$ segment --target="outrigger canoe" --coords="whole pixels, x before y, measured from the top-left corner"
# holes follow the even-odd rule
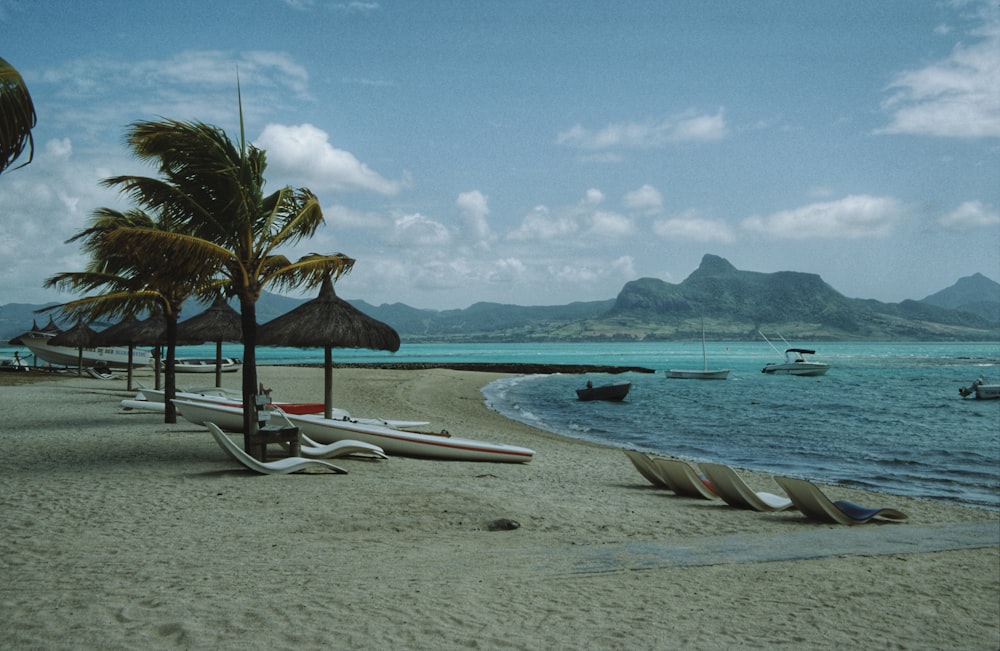
[[[524,463],[533,459],[534,451],[524,447],[453,437],[448,435],[409,431],[391,426],[402,421],[379,421],[375,419],[326,419],[322,415],[308,414],[285,414],[283,418],[276,413],[271,415],[271,424],[277,419],[285,420],[300,428],[301,432],[317,442],[327,444],[342,440],[355,440],[379,446],[389,455],[460,461]],[[233,431],[242,431],[242,409],[214,403],[202,403],[180,400],[174,400],[184,419],[200,424],[209,421],[224,429],[229,428]]]

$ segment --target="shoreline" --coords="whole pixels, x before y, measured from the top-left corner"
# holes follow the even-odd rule
[[[824,485],[831,498],[897,508],[911,516],[909,524],[848,527],[810,523],[795,513],[760,514],[676,496],[648,485],[619,449],[553,434],[508,419],[486,407],[480,388],[505,373],[444,369],[339,368],[334,377],[334,404],[360,416],[429,420],[459,436],[531,447],[537,456],[528,464],[483,464],[396,458],[383,462],[341,460],[349,475],[256,476],[227,459],[203,428],[183,421],[166,426],[159,415],[120,411],[126,383],[52,374],[31,384],[2,387],[8,405],[7,454],[0,458],[0,494],[8,526],[1,545],[3,646],[61,648],[349,647],[354,648],[664,648],[772,648],[819,649],[850,646],[995,649],[1000,645],[1000,515],[992,511]],[[322,395],[322,371],[314,367],[261,366],[260,379],[278,395],[312,399]],[[514,531],[488,531],[488,523],[497,518],[511,518],[522,525]],[[740,472],[758,490],[770,490],[766,475]],[[225,374],[223,385],[239,387],[239,374]]]

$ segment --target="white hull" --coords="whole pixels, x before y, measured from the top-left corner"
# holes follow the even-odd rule
[[[186,393],[179,393],[174,402],[181,416],[195,424],[201,424],[207,421],[215,422],[221,429],[233,432],[243,432],[243,413],[242,404],[232,402],[222,398]],[[427,426],[430,422],[366,418],[352,418],[346,410],[334,409],[333,414],[336,423],[346,421],[395,429],[402,429]],[[284,418],[277,414],[271,414],[269,422],[278,425],[286,425]],[[136,404],[141,400],[121,401],[124,408],[138,408]],[[286,412],[285,415],[290,419],[296,415]],[[273,403],[273,406],[280,408],[282,403]],[[322,419],[322,414],[310,414]],[[162,391],[159,398],[162,402]]]
[[[73,347],[53,346],[47,342],[52,336],[28,334],[20,337],[26,347],[30,349],[37,358],[53,365],[75,367],[80,363],[79,349]],[[129,355],[127,347],[96,347],[92,348],[84,348],[82,352],[82,367],[103,366],[122,369],[128,368]],[[134,348],[132,356],[132,367],[148,366],[154,360],[149,350]]]
[[[336,420],[326,419],[319,415],[300,415],[286,414],[287,420],[299,427],[305,435],[320,443],[327,444],[343,440],[355,440],[378,446],[391,455],[407,456],[438,459],[489,462],[526,462],[532,459],[534,451],[526,448],[502,444],[406,431],[385,426],[374,420]],[[193,423],[213,422],[221,428],[233,431],[242,431],[242,409],[218,404],[175,400],[182,417]],[[270,423],[277,424],[276,420],[285,421],[280,416],[274,415]]]
[[[762,373],[776,375],[815,376],[819,376],[823,375],[829,370],[829,366],[823,363],[809,362],[798,362],[800,363],[774,364],[768,364],[762,369]]]
[[[671,369],[666,372],[669,379],[688,379],[711,380],[723,380],[727,379],[729,373],[729,369],[713,370],[693,370]]]
[[[980,385],[976,390],[976,398],[981,400],[996,399],[1000,399],[1000,385]]]
[[[320,443],[331,443],[343,439],[357,440],[379,446],[388,454],[394,455],[449,460],[486,462],[529,462],[533,457],[535,451],[522,447],[467,439],[404,431],[352,421],[333,421],[314,415],[288,415],[288,420],[300,427],[303,433]]]
[[[217,369],[216,359],[200,358],[180,358],[175,360],[175,371],[179,373],[215,373]],[[242,362],[230,358],[222,358],[219,366],[219,370],[224,373],[229,372],[235,372],[242,369]]]

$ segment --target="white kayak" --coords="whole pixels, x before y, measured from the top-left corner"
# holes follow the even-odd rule
[[[356,440],[378,446],[388,454],[395,455],[437,459],[488,462],[529,462],[533,457],[535,451],[523,447],[398,429],[388,426],[375,419],[359,419],[335,420],[312,414],[303,415],[272,413],[270,423],[275,424],[290,422],[299,427],[302,433],[319,443],[328,444],[343,440]],[[221,428],[236,431],[242,431],[242,409],[219,404],[174,400],[184,419],[199,424],[212,421]]]
[[[518,446],[453,437],[449,436],[400,430],[353,420],[339,421],[312,414],[295,415],[287,413],[286,418],[312,439],[322,443],[329,443],[344,439],[360,440],[381,447],[389,454],[394,455],[436,459],[487,462],[510,462],[521,463],[530,461],[534,454],[533,450]]]
[[[177,400],[196,402],[206,402],[223,405],[240,409],[240,422],[242,422],[242,392],[221,387],[179,389],[175,396]],[[164,391],[141,387],[135,400],[122,400],[121,407],[128,409],[142,409],[141,402],[145,399],[151,402],[163,403],[165,399]],[[281,409],[287,413],[323,413],[325,406],[321,403],[297,403],[277,401],[270,404]],[[371,422],[383,424],[395,428],[406,429],[428,426],[430,421],[387,419],[372,419],[358,418],[363,422]],[[352,419],[351,413],[343,409],[333,408],[330,416],[335,419]],[[151,405],[148,409],[152,411],[163,411]],[[237,431],[243,429],[241,424],[238,429],[229,431]]]

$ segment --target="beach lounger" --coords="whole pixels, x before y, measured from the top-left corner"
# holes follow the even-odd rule
[[[267,462],[260,461],[248,454],[231,440],[218,426],[211,422],[204,422],[205,425],[221,448],[231,457],[251,469],[264,474],[287,474],[315,468],[320,468],[346,475],[346,470],[322,460],[297,457],[289,457]]]
[[[652,484],[660,488],[670,489],[670,487],[659,474],[652,461],[650,456],[644,453],[634,450],[624,450],[625,455],[628,457],[638,472]]]
[[[361,441],[351,440],[342,440],[327,444],[317,442],[300,432],[300,452],[303,457],[313,459],[324,459],[340,457],[351,455],[360,455],[382,459],[388,458],[381,447]]]
[[[676,494],[685,496],[711,500],[718,498],[710,483],[700,476],[697,470],[690,463],[678,459],[658,457],[654,457],[652,461],[662,478]]]
[[[814,520],[850,525],[863,524],[869,522],[885,522],[900,523],[907,521],[907,516],[902,512],[889,508],[869,508],[844,500],[832,501],[816,486],[807,480],[775,476],[775,480],[788,495],[796,507],[807,517]]]
[[[767,512],[784,510],[793,507],[793,502],[788,498],[762,491],[753,491],[733,469],[726,465],[713,463],[699,463],[699,467],[714,490],[727,504],[736,508]]]

